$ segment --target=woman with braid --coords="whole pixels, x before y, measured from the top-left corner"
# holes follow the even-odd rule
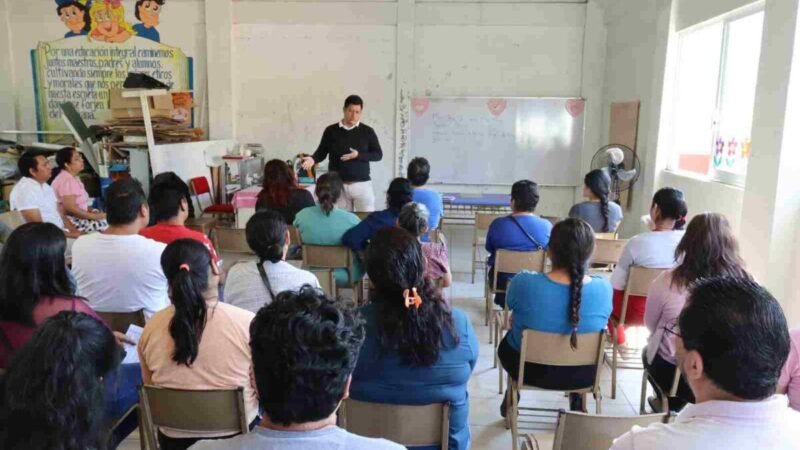
[[[514,380],[518,374],[523,330],[530,329],[544,332],[571,335],[571,346],[577,347],[577,334],[600,332],[605,326],[612,311],[612,290],[609,282],[599,277],[587,276],[587,266],[594,249],[594,233],[589,224],[579,219],[567,219],[556,224],[551,233],[548,255],[552,262],[552,270],[546,273],[521,272],[512,279],[507,292],[508,307],[513,313],[512,328],[499,345],[498,356],[504,368]],[[527,364],[525,372],[526,382],[541,387],[566,390],[592,383],[596,373],[596,366],[562,367],[533,364]],[[570,395],[570,410],[585,410],[581,395]],[[500,413],[505,416],[504,401]]]
[[[583,196],[589,200],[578,204],[570,208],[569,217],[581,219],[587,222],[593,229],[595,233],[612,233],[616,231],[623,217],[622,209],[617,203],[609,202],[609,190],[611,181],[609,176],[603,170],[595,169],[586,174],[584,182]]]

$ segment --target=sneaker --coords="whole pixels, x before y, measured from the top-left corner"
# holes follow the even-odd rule
[[[661,401],[659,397],[653,396],[648,396],[647,401],[654,413],[659,413],[663,412],[663,409]]]

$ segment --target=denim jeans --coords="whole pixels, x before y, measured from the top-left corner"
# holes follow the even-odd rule
[[[138,404],[138,386],[142,384],[142,376],[140,364],[124,364],[107,375],[104,381],[105,389],[105,408],[107,423],[109,427],[113,426],[132,406]],[[112,433],[110,437],[109,448],[113,449],[132,432],[138,427],[138,416],[135,412],[125,419]]]

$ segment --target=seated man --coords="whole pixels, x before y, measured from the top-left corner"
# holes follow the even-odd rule
[[[779,304],[766,289],[747,279],[718,277],[702,281],[693,288],[675,327],[668,327],[664,330],[674,335],[677,362],[696,399],[696,404],[685,406],[673,424],[655,424],[645,428],[636,427],[615,441],[612,450],[635,449],[705,449],[743,450],[748,449],[800,449],[796,433],[800,426],[800,413],[789,408],[787,397],[775,395],[780,372],[789,354],[790,340],[786,321]]]
[[[10,194],[10,208],[20,212],[26,223],[34,223],[45,222],[54,224],[64,231],[67,237],[74,238],[80,237],[80,232],[75,228],[71,221],[67,220],[62,210],[59,209],[58,202],[54,191],[48,183],[52,173],[52,169],[46,157],[31,150],[27,150],[21,156],[17,164],[22,178],[13,188]]]
[[[104,199],[109,227],[106,231],[83,236],[76,241],[73,247],[73,272],[77,281],[79,295],[85,297],[94,309],[101,312],[133,312],[143,309],[148,317],[169,305],[167,280],[162,270],[160,260],[166,245],[138,235],[149,221],[149,210],[142,187],[136,179],[124,179],[113,182],[106,191]]]
[[[253,371],[260,396],[259,402],[264,415],[259,425],[251,433],[226,440],[201,441],[190,448],[198,450],[327,449],[354,450],[404,450],[405,448],[385,440],[365,438],[350,433],[336,426],[336,413],[342,401],[348,398],[352,375],[365,334],[362,321],[350,310],[341,309],[324,295],[320,290],[305,286],[298,292],[286,291],[278,295],[276,300],[260,310],[250,326]]]

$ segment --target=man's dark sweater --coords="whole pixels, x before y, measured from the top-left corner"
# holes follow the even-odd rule
[[[381,161],[383,154],[377,136],[372,128],[362,123],[349,131],[340,126],[340,122],[327,127],[324,132],[319,146],[312,158],[318,163],[324,161],[326,157],[330,157],[329,170],[337,172],[344,182],[361,182],[370,180],[370,171],[369,162],[374,161]],[[355,160],[341,161],[341,157],[349,153],[351,148],[358,151],[358,156]]]

